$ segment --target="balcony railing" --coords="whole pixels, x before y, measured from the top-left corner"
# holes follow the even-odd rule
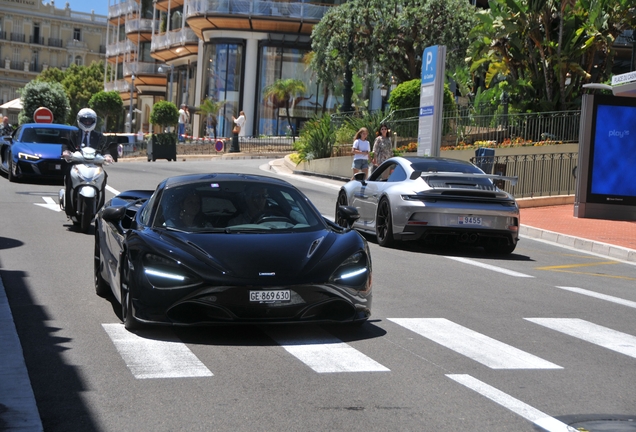
[[[29,37],[29,43],[33,44],[44,45],[44,37],[36,37],[32,35],[30,36]]]
[[[10,40],[14,42],[22,42],[24,43],[26,39],[25,34],[17,33],[13,33],[13,31],[10,35]]]
[[[206,14],[232,14],[257,16],[286,17],[315,21],[319,21],[331,6],[313,4],[298,2],[286,2],[255,0],[186,0],[185,9],[187,18],[197,15]]]
[[[130,83],[122,79],[114,81],[110,82],[105,83],[105,91],[116,91],[121,93],[122,92],[130,91]]]
[[[136,44],[129,40],[121,41],[116,43],[107,45],[106,48],[106,57],[112,57],[127,53],[136,51]]]
[[[56,38],[49,38],[48,41],[48,46],[51,47],[56,47],[61,48],[63,47],[63,43],[62,39]]]
[[[134,18],[136,19],[127,19],[125,23],[125,33],[131,33],[139,31],[142,32],[152,32],[153,28],[153,19]],[[159,21],[155,21],[155,28],[158,28]]]
[[[114,18],[132,13],[136,13],[139,12],[139,3],[132,0],[124,2],[115,4],[110,6],[108,12],[108,18]]]
[[[84,42],[78,40],[72,39],[74,40],[69,40],[66,44],[66,48],[69,49],[77,49],[86,50],[88,49],[88,45]]]
[[[160,63],[138,62],[132,62],[130,63],[124,63],[123,68],[124,75],[127,76],[134,74],[137,75],[161,75],[165,76],[165,74],[158,71],[158,68],[163,65]]]
[[[176,45],[183,45],[187,43],[198,43],[199,40],[195,33],[191,29],[186,27],[175,31],[154,35],[151,44],[151,51],[167,49]]]

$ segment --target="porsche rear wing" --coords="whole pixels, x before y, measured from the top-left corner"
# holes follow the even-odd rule
[[[420,177],[448,177],[465,178],[463,179],[472,178],[487,178],[492,180],[496,180],[509,181],[513,187],[518,183],[518,176],[506,176],[491,174],[468,173],[446,172],[430,172],[414,171],[411,175],[410,179],[412,180],[416,179]]]

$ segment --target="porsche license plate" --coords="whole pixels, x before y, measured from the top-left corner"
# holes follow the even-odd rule
[[[285,302],[291,300],[290,290],[267,290],[265,291],[250,291],[250,302]]]
[[[459,225],[482,225],[482,218],[480,217],[468,216],[460,216],[458,221]]]

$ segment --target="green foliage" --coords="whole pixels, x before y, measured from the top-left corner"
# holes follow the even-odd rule
[[[420,78],[407,81],[400,84],[392,91],[388,101],[392,110],[401,110],[411,108],[418,108],[420,103],[421,79]]]
[[[301,160],[306,160],[310,161],[314,159],[326,158],[331,157],[334,145],[336,141],[336,130],[331,120],[331,116],[326,113],[321,116],[316,116],[305,123],[300,133],[299,140],[294,144],[294,148],[298,153]]]
[[[307,90],[305,84],[302,80],[294,79],[280,79],[263,89],[264,99],[270,99],[275,106],[279,106],[282,102],[286,109],[286,115],[288,122],[289,128],[292,129],[290,113],[290,107],[292,106],[292,102],[296,96],[304,95]]]
[[[368,139],[372,145],[378,131],[383,120],[387,117],[388,113],[384,111],[378,110],[370,113],[366,112],[361,116],[357,117],[347,117],[342,128],[344,128],[348,132],[352,132],[349,136],[348,143],[352,144],[354,140],[353,139],[358,130],[365,126],[369,132]]]
[[[228,103],[226,100],[220,101],[215,101],[208,98],[203,101],[199,107],[198,111],[199,111],[205,120],[205,125],[216,128],[217,123],[218,123],[217,119],[219,111]]]
[[[55,82],[31,81],[21,90],[21,96],[23,108],[19,115],[19,124],[33,123],[33,115],[36,109],[40,107],[44,107],[48,108],[53,112],[53,123],[65,124],[70,107],[68,98],[62,85]]]
[[[392,75],[399,83],[420,77],[423,51],[427,46],[442,45],[448,46],[447,63],[451,69],[464,63],[465,53],[470,41],[467,36],[476,22],[475,8],[466,0],[430,0],[424,1],[402,0],[351,0],[341,5],[330,9],[314,28],[312,34],[312,48],[315,53],[310,64],[321,82],[333,88],[343,75],[348,64],[355,75],[367,77],[372,70],[371,77],[382,83],[389,83]]]
[[[74,123],[77,112],[81,109],[89,106],[89,101],[93,95],[103,90],[104,84],[104,66],[103,62],[94,62],[89,66],[80,66],[73,64],[63,72],[57,68],[49,68],[38,75],[36,80],[40,81],[61,83],[64,88],[69,99],[70,109],[65,120],[70,124]]]
[[[159,125],[163,128],[176,125],[178,122],[178,116],[179,118],[178,110],[175,104],[171,102],[165,101],[158,101],[153,107],[150,116],[150,123]]]
[[[117,126],[115,119],[122,113],[123,107],[123,101],[118,91],[100,91],[92,96],[87,105],[94,110],[100,119],[103,119],[104,123],[104,129],[109,132],[116,132]]]
[[[173,132],[168,132],[156,134],[152,134],[152,138],[153,146],[165,146],[176,145],[177,141],[177,131]]]

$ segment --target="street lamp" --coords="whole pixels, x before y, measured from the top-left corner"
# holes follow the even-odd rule
[[[387,87],[384,85],[382,85],[380,89],[381,97],[381,107],[382,111],[384,111],[386,103],[386,99],[388,91]]]
[[[172,102],[173,79],[174,69],[174,65],[170,64],[170,74],[169,89],[168,102]],[[160,66],[158,70],[161,73],[167,72],[166,68],[164,66]]]
[[[128,123],[128,133],[132,133],[132,122],[133,102],[133,98],[134,86],[135,76],[133,73],[131,77],[130,98],[129,104]]]

